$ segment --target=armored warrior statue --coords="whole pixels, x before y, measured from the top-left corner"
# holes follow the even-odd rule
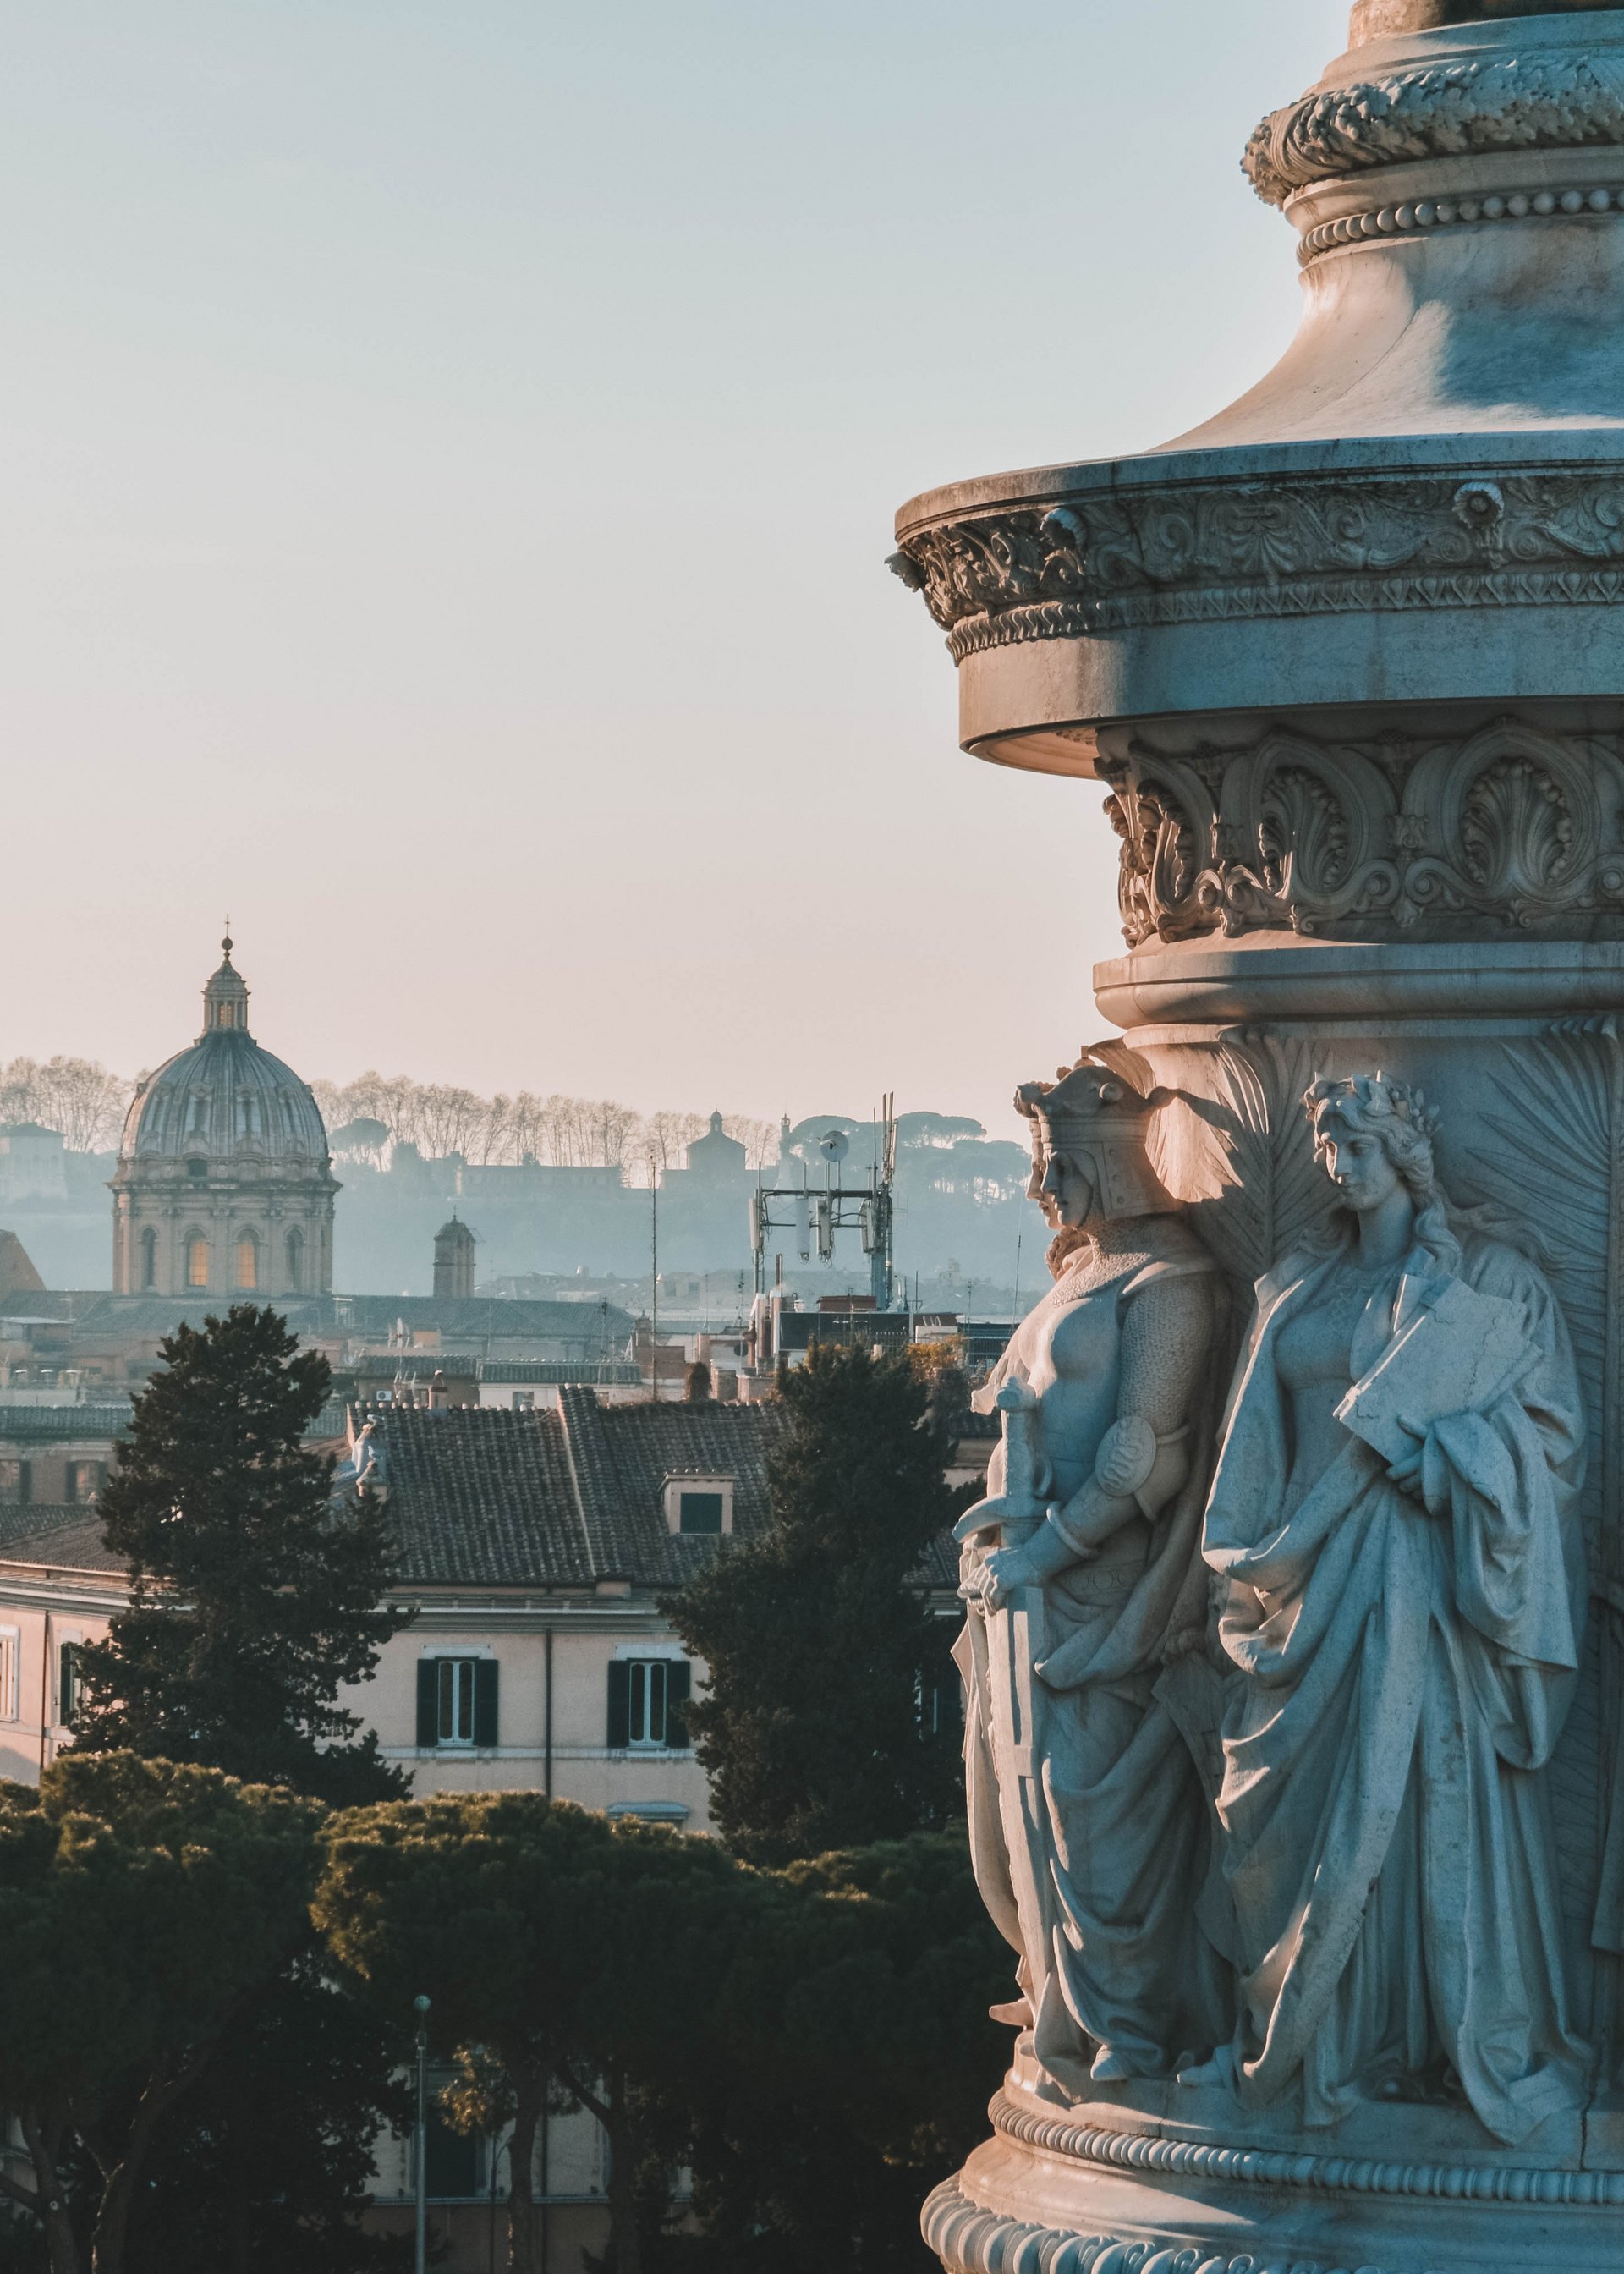
[[[1102,1062],[1086,1056],[1055,1084],[1028,1086],[1016,1101],[1032,1122],[1045,1211],[1058,1226],[1056,1284],[1023,1321],[978,1403],[1003,1410],[1007,1434],[989,1470],[989,1496],[960,1522],[969,1620],[959,1650],[966,1687],[969,1803],[977,1876],[992,1914],[1019,1955],[1023,1999],[1000,2014],[1030,2028],[1029,2052],[1061,2087],[1166,2074],[1182,2052],[1209,2046],[1228,2025],[1220,1965],[1192,1918],[1206,1840],[1203,1800],[1188,1750],[1154,1691],[1167,1656],[1201,1640],[1207,1585],[1197,1550],[1206,1471],[1197,1440],[1217,1300],[1214,1269],[1152,1169],[1145,1150],[1151,1104]]]

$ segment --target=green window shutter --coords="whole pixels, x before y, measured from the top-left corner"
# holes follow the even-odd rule
[[[690,1662],[684,1660],[668,1662],[666,1672],[666,1743],[668,1749],[686,1749],[689,1743],[685,1710],[690,1693],[691,1672]]]
[[[499,1665],[495,1660],[481,1658],[475,1662],[474,1743],[477,1748],[495,1747],[499,1743]]]
[[[612,1749],[625,1749],[629,1743],[629,1698],[630,1667],[625,1660],[611,1660],[608,1668],[608,1693],[607,1745]]]
[[[419,1749],[432,1749],[436,1745],[438,1732],[438,1661],[431,1657],[418,1660],[417,1674],[417,1744]]]

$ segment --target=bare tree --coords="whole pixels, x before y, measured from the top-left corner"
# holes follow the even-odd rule
[[[776,1123],[746,1116],[725,1115],[723,1126],[726,1133],[746,1146],[748,1168],[754,1170],[774,1165],[778,1159],[779,1129]]]
[[[345,1085],[322,1081],[311,1085],[329,1129],[362,1118],[385,1123],[395,1143],[412,1143],[425,1158],[443,1157],[452,1151],[477,1164],[534,1161],[553,1166],[618,1168],[635,1183],[680,1164],[685,1148],[709,1126],[707,1115],[665,1110],[645,1118],[620,1101],[521,1091],[486,1099],[457,1086],[419,1083],[406,1076],[385,1077],[371,1069]],[[724,1118],[726,1132],[746,1144],[749,1166],[768,1164],[777,1158],[778,1133],[775,1125],[748,1117]]]
[[[134,1088],[132,1081],[111,1073],[101,1063],[57,1055],[44,1064],[27,1058],[14,1059],[0,1074],[0,1119],[13,1123],[28,1119],[61,1133],[67,1149],[82,1154],[109,1149],[117,1141]]]
[[[709,1118],[691,1112],[661,1111],[650,1117],[645,1126],[645,1149],[653,1156],[661,1172],[681,1166],[687,1147],[705,1133],[709,1126]]]

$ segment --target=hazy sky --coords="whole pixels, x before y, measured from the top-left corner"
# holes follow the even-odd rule
[[[1289,230],[1250,195],[1236,162],[1257,115],[1297,93],[1343,44],[1340,0],[1029,0],[1019,9],[963,0],[126,0],[8,1],[0,56],[0,727],[6,752],[0,1054],[81,1051],[131,1071],[186,1041],[229,907],[261,1038],[309,1075],[386,1072],[771,1114],[898,1104],[978,1112],[1010,1134],[1009,1092],[1099,1031],[1086,974],[1116,948],[1113,845],[1095,786],[1013,775],[958,753],[952,668],[921,603],[883,570],[896,504],[938,480],[1155,443],[1242,390],[1289,336],[1297,296]]]

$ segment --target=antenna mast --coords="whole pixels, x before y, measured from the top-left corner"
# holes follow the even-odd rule
[[[875,1129],[875,1146],[869,1176],[861,1183],[845,1184],[843,1171],[851,1143],[844,1130],[831,1128],[820,1141],[818,1149],[824,1164],[823,1190],[815,1196],[808,1192],[805,1162],[801,1161],[800,1185],[759,1185],[750,1199],[756,1293],[765,1292],[768,1235],[775,1229],[794,1229],[802,1261],[809,1256],[815,1216],[817,1252],[825,1262],[833,1261],[837,1231],[855,1228],[870,1266],[871,1291],[876,1310],[891,1310],[894,1299],[892,1188],[896,1152],[894,1093],[886,1093]]]

